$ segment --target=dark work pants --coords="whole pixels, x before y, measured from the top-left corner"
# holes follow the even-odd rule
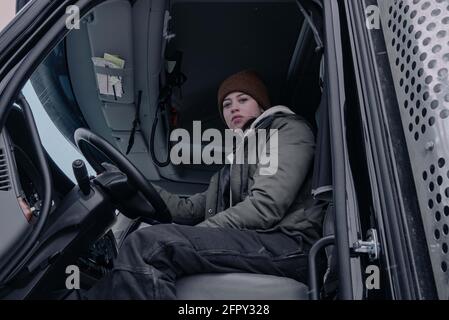
[[[244,231],[233,229],[196,227],[171,224],[161,224],[140,229],[129,235],[121,247],[112,272],[104,278],[88,292],[88,299],[176,299],[176,279],[182,276],[200,273],[219,273],[244,272],[274,275],[288,277],[303,282],[307,282],[307,256],[301,238],[293,238],[281,233],[260,233],[253,231]]]

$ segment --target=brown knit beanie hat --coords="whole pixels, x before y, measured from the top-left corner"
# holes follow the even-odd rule
[[[250,95],[253,99],[257,101],[258,105],[264,110],[265,110],[271,107],[268,91],[264,83],[256,72],[252,70],[244,70],[232,75],[223,81],[219,88],[218,93],[218,106],[220,115],[223,119],[222,109],[223,111],[223,102],[227,95],[233,92],[242,92]]]

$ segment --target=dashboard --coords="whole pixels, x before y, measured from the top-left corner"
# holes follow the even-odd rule
[[[115,219],[115,209],[110,199],[97,186],[91,186],[93,192],[88,196],[83,196],[78,188],[59,168],[46,153],[46,159],[52,179],[51,207],[43,228],[35,245],[30,251],[21,271],[25,272],[28,283],[24,289],[16,290],[12,287],[0,292],[0,296],[15,298],[22,298],[27,295],[45,296],[49,288],[56,288],[65,283],[59,280],[66,276],[64,272],[66,265],[76,263],[93,275],[102,274],[104,268],[108,268],[115,253],[115,239],[110,236],[99,242],[94,242],[103,235]],[[43,215],[42,202],[47,197],[43,174],[40,170],[38,154],[32,142],[31,133],[20,108],[14,108],[10,111],[5,125],[0,134],[0,269],[7,267],[30,238]],[[45,272],[40,271],[45,264]]]
[[[18,167],[14,156],[12,139],[11,141],[8,131],[4,129],[0,134],[0,147],[1,161],[0,173],[1,171],[0,182],[1,186],[0,191],[0,202],[2,205],[0,211],[0,261],[7,261],[9,257],[13,254],[15,250],[26,238],[31,229],[33,218],[33,210],[30,205],[39,203],[39,197],[34,186],[28,185],[28,193],[27,195],[22,187],[18,172]],[[34,214],[39,214],[39,210],[34,207]]]
[[[0,133],[0,261],[0,267],[13,255],[15,251],[26,239],[30,233],[41,212],[44,189],[43,177],[38,165],[38,158],[35,150],[35,146],[31,143],[32,139],[21,108],[13,107],[9,114],[4,128]],[[74,186],[70,179],[66,177],[51,159],[47,157],[48,164],[53,179],[52,210],[56,208],[63,198]]]
[[[43,190],[43,179],[36,165],[34,149],[25,124],[24,118],[20,109],[16,108],[11,110],[4,128],[0,133],[0,203],[2,204],[0,210],[0,261],[7,262],[8,258],[12,256],[18,247],[26,240],[27,236],[31,233],[33,225],[39,216],[41,209]]]

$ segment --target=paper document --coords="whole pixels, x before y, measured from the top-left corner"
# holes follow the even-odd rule
[[[114,63],[118,68],[122,68],[123,69],[125,65],[125,60],[119,58],[118,56],[105,53],[103,58],[108,61]]]
[[[113,96],[116,98],[121,98],[123,95],[123,80],[121,76],[104,74],[98,71],[96,72],[98,87],[100,94]],[[125,61],[116,56],[105,53],[103,58],[97,57],[92,57],[92,60],[95,66],[114,69],[124,69]]]

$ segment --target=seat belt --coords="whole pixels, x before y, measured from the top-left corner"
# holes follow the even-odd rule
[[[142,91],[140,90],[139,89],[138,96],[136,111],[135,118],[133,121],[133,125],[129,139],[128,144],[127,150],[126,151],[126,155],[128,155],[131,150],[134,143],[134,139],[137,128],[137,125],[140,124],[140,110],[142,95]]]

